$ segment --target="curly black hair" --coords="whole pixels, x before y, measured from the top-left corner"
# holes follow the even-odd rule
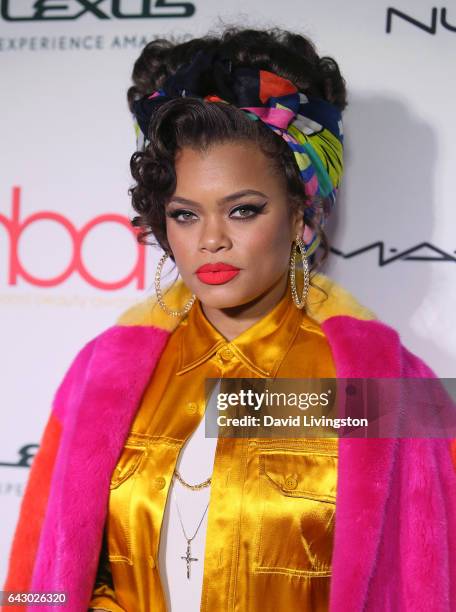
[[[207,101],[194,97],[181,97],[169,101],[160,107],[153,116],[149,128],[149,142],[144,151],[137,151],[132,155],[130,163],[131,172],[136,184],[129,190],[136,215],[132,220],[132,225],[139,229],[138,241],[148,245],[147,237],[152,235],[163,249],[174,259],[166,234],[165,205],[176,189],[175,157],[178,149],[186,146],[205,151],[211,144],[232,141],[254,142],[271,161],[274,169],[285,178],[291,209],[304,211],[309,202],[292,152],[284,140],[260,121],[253,121],[242,111],[233,105]],[[330,57],[319,57],[312,42],[302,35],[278,28],[265,30],[245,29],[238,26],[228,26],[219,36],[209,35],[179,43],[164,39],[156,39],[145,46],[135,63],[132,75],[133,84],[127,91],[129,108],[133,112],[133,102],[161,87],[166,79],[192,60],[198,51],[217,52],[231,60],[233,68],[245,66],[271,71],[293,82],[299,90],[310,95],[320,97],[332,103],[342,111],[348,105],[345,83],[335,60]],[[305,222],[319,233],[322,256],[318,262],[311,258],[311,270],[315,270],[328,257],[329,247],[326,235],[316,219]],[[202,81],[200,95],[218,94],[216,81],[208,73]]]

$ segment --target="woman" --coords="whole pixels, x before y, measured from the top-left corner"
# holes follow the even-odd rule
[[[136,63],[128,99],[139,124],[140,151],[132,157],[134,225],[142,228],[140,240],[152,233],[164,251],[155,279],[157,297],[129,310],[116,324],[81,349],[56,394],[53,410],[31,472],[12,549],[6,590],[66,591],[68,609],[245,611],[268,610],[453,610],[456,604],[456,478],[448,439],[205,438],[203,428],[205,379],[235,378],[434,377],[432,370],[400,344],[399,335],[332,280],[316,272],[318,246],[326,257],[329,248],[322,227],[334,203],[342,172],[342,111],[346,104],[345,84],[333,59],[319,58],[310,41],[288,32],[228,29],[220,38],[206,37],[175,46],[163,40],[148,44]],[[183,279],[166,291],[161,288],[161,269],[170,256]],[[303,259],[303,273],[294,270],[297,254]]]

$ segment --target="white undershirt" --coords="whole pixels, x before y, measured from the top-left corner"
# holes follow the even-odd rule
[[[187,542],[183,532],[176,506],[177,501],[185,531],[189,538],[193,536],[202,518],[210,497],[211,486],[196,490],[187,489],[174,476],[171,482],[161,529],[159,553],[159,570],[168,612],[199,612],[204,569],[204,558],[208,513],[208,508],[195,537],[191,542],[191,557],[199,559],[190,563],[190,579],[187,578],[187,563],[181,556],[186,556]],[[203,416],[198,426],[183,446],[177,459],[176,468],[187,483],[194,484],[203,482],[212,475],[217,438],[205,438],[205,420]],[[218,391],[219,385],[215,385],[213,394]]]

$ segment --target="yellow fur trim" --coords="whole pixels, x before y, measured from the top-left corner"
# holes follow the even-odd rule
[[[375,313],[364,306],[348,291],[327,276],[317,272],[312,278],[312,283],[327,292],[328,298],[317,288],[310,286],[306,306],[306,312],[308,316],[320,324],[331,317],[345,315],[364,320],[373,320],[378,318]]]
[[[317,272],[312,278],[312,283],[325,291],[328,297],[314,286],[310,285],[306,307],[306,313],[319,324],[332,317],[342,315],[351,316],[358,319],[368,320],[377,319],[376,315],[358,302],[354,296],[327,276]],[[163,311],[154,295],[131,307],[121,315],[117,322],[118,325],[129,326],[137,325],[142,326],[155,326],[165,330],[171,332],[178,326],[183,317],[173,317]],[[165,303],[172,309],[181,310],[191,297],[191,292],[179,278],[174,284],[169,286],[163,292]],[[297,270],[299,288],[302,281],[302,270],[298,270]]]
[[[171,332],[178,326],[183,317],[175,317],[167,314],[160,306],[155,295],[146,299],[131,307],[121,315],[117,322],[118,325],[131,326],[131,325],[148,326],[155,326],[165,330]],[[162,290],[164,300],[167,306],[173,310],[182,310],[184,306],[190,299],[192,294],[180,277],[175,283]]]

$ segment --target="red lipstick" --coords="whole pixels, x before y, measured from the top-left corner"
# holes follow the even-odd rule
[[[222,284],[228,282],[240,272],[240,269],[234,266],[220,262],[212,264],[206,264],[199,267],[196,271],[199,280],[207,284]]]

